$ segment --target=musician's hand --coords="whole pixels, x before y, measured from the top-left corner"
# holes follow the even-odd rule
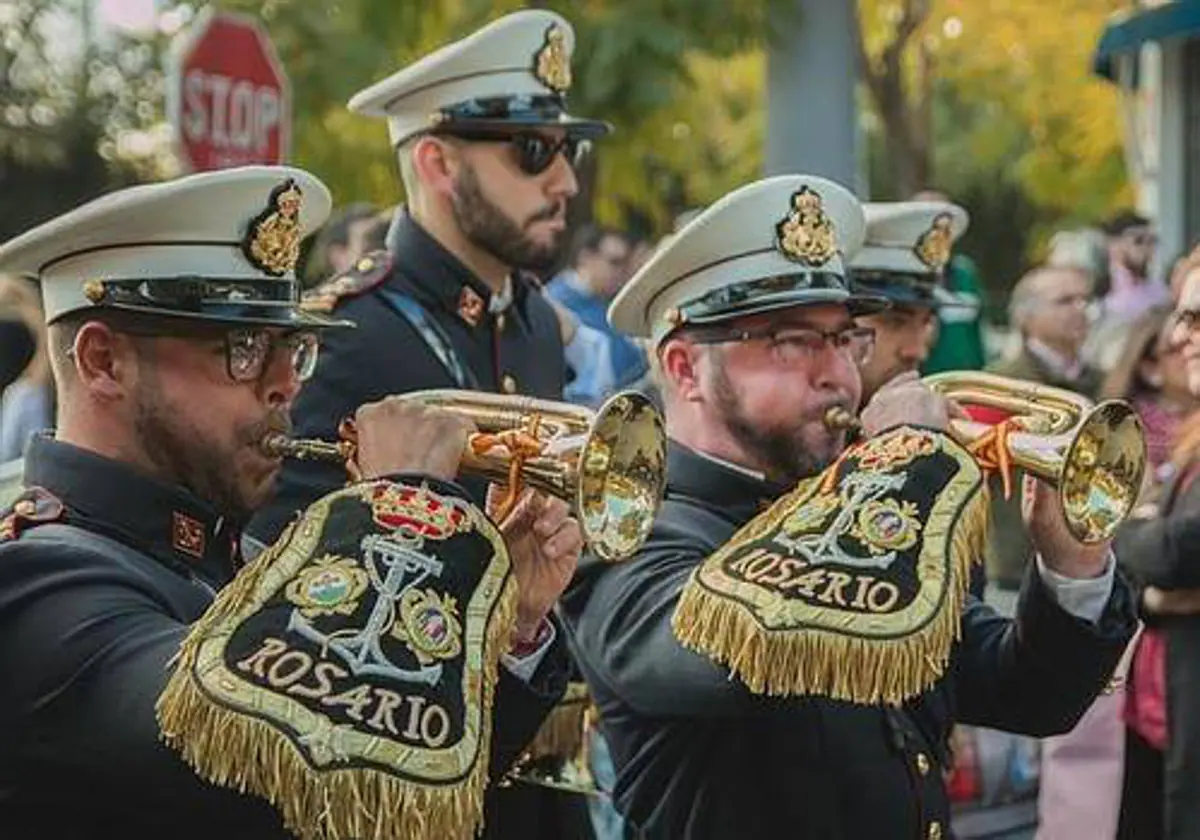
[[[864,434],[869,437],[901,424],[909,424],[936,429],[945,429],[952,410],[947,400],[923,384],[917,372],[908,372],[896,376],[880,387],[860,413]]]
[[[417,473],[448,480],[456,476],[467,437],[474,429],[470,421],[440,409],[428,407],[400,397],[393,396],[360,407],[355,416],[357,435],[357,463],[364,480],[396,473]]]
[[[519,590],[519,600],[514,642],[528,642],[533,639],[543,618],[548,614],[573,577],[583,545],[582,533],[579,524],[570,514],[567,504],[561,500],[527,489],[500,527],[508,547]],[[494,485],[489,488],[486,508],[490,516],[504,494]]]
[[[1086,545],[1077,541],[1068,529],[1057,498],[1057,492],[1051,485],[1026,475],[1023,489],[1022,506],[1023,518],[1034,548],[1048,568],[1068,578],[1083,579],[1100,577],[1106,570],[1111,548],[1111,541]]]

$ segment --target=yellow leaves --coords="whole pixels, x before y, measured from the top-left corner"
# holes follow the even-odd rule
[[[667,106],[648,116],[631,132],[618,125],[617,133],[604,141],[596,193],[598,217],[607,221],[620,222],[623,208],[632,205],[649,214],[662,230],[670,227],[673,213],[686,208],[661,200],[672,192],[680,192],[687,205],[706,204],[760,175],[765,141],[764,83],[765,65],[762,51],[753,50],[724,59],[696,51],[684,59],[690,79],[675,82]]]
[[[906,55],[905,72],[913,77],[915,46],[919,42],[929,51],[938,96],[950,95],[959,105],[951,117],[934,123],[934,172],[949,171],[1007,172],[1033,202],[1057,216],[1102,216],[1129,199],[1122,167],[1122,145],[1116,89],[1091,74],[1092,53],[1112,13],[1127,4],[1119,0],[932,0],[930,13]],[[890,39],[904,8],[915,0],[862,0],[859,11],[868,53],[876,57]],[[945,154],[962,155],[966,149],[971,161],[947,160]]]

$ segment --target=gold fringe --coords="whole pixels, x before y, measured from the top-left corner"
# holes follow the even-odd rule
[[[816,630],[777,631],[765,629],[747,606],[698,584],[694,575],[684,588],[671,622],[676,636],[685,647],[710,657],[726,667],[755,693],[773,695],[819,695],[855,703],[896,705],[931,688],[943,676],[953,642],[961,638],[961,615],[973,565],[982,562],[990,522],[988,489],[984,481],[962,512],[951,542],[948,601],[928,625],[917,632],[897,639],[877,640],[837,635]]]
[[[177,666],[156,706],[162,737],[202,778],[214,784],[263,797],[280,811],[286,828],[302,840],[444,840],[473,838],[483,825],[483,796],[486,789],[492,731],[492,712],[500,653],[511,634],[515,619],[518,593],[515,579],[510,573],[498,598],[485,639],[478,760],[466,778],[455,786],[422,785],[371,769],[314,769],[286,735],[266,722],[212,702],[192,673],[201,643],[213,631],[245,608],[267,570],[288,544],[295,529],[294,523],[280,540],[244,568],[189,631],[176,658]]]
[[[570,759],[578,755],[583,748],[588,720],[587,713],[591,704],[586,684],[573,682],[568,684],[564,698],[553,708],[525,752],[534,761],[548,757]]]

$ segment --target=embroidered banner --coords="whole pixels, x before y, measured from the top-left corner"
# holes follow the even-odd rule
[[[502,538],[487,518],[467,501],[429,489],[375,480],[327,496],[307,510],[278,543],[258,557],[225,589],[189,634],[157,710],[163,736],[207,780],[264,796],[280,810],[288,828],[302,838],[390,837],[431,839],[474,837],[481,820],[492,727],[492,701],[500,652],[510,635],[516,592]]]
[[[971,563],[982,560],[988,517],[986,485],[974,459],[950,438],[930,430],[902,427],[852,447],[822,475],[807,480],[741,529],[728,543],[699,566],[686,584],[672,621],[680,642],[726,666],[754,692],[778,695],[821,695],[852,702],[897,704],[924,691],[942,676],[959,624]]]

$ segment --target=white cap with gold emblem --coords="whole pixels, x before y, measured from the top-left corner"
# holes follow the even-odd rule
[[[856,315],[879,310],[887,304],[876,297],[853,294],[849,288],[845,260],[857,251],[863,240],[864,220],[861,204],[844,186],[815,176],[782,175],[755,182],[730,193],[700,213],[665,243],[620,292],[609,309],[609,320],[616,329],[631,336],[651,339],[656,345],[675,329],[686,324],[706,324],[754,313],[806,304],[835,303],[847,305]]]
[[[331,194],[321,181],[306,171],[289,167],[251,166],[196,174],[166,182],[124,189],[101,197],[0,245],[0,272],[32,275],[40,281],[48,323],[72,312],[109,310],[228,323],[315,327],[348,323],[301,311],[295,271],[301,241],[325,223],[331,208]]]
[[[954,242],[967,229],[969,218],[963,207],[947,202],[922,201],[869,203],[864,208],[867,225],[864,245],[851,262],[852,279],[856,288],[864,292],[881,295],[898,304],[936,308],[968,305],[965,301],[947,290],[942,283],[943,272],[951,257]]]
[[[451,131],[455,128],[507,128],[558,126],[589,138],[609,132],[607,123],[568,116],[565,97],[572,83],[571,60],[575,39],[573,28],[562,16],[546,10],[524,10],[502,17],[461,40],[445,46],[354,95],[347,106],[355,113],[387,118],[392,144],[397,145],[420,133],[436,129]]]

